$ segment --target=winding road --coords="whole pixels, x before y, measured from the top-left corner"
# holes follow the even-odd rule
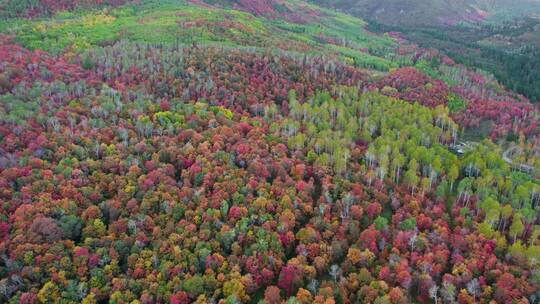
[[[521,148],[518,146],[513,146],[503,152],[502,157],[504,161],[510,165],[513,169],[521,171],[525,173],[528,173],[532,175],[537,176],[537,173],[534,167],[526,164],[520,163],[522,164],[515,164],[509,155],[514,154],[517,149],[517,152],[521,152]]]

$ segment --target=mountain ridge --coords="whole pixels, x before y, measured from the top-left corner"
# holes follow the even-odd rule
[[[390,25],[425,26],[441,26],[456,25],[462,23],[474,24],[486,21],[490,16],[511,10],[511,16],[515,18],[524,15],[531,14],[530,7],[534,7],[540,13],[540,1],[532,0],[526,0],[516,5],[514,1],[502,0],[460,0],[456,1],[440,0],[384,0],[380,1],[370,0],[316,0],[312,2],[335,8],[348,13],[359,16],[385,24]]]

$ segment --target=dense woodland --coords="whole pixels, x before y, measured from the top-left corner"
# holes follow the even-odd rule
[[[539,300],[540,221],[540,182],[534,172],[522,172],[504,158],[538,168],[538,109],[525,98],[507,90],[488,73],[466,68],[440,53],[412,45],[395,32],[380,36],[351,37],[345,26],[314,33],[309,16],[319,14],[335,25],[341,17],[307,4],[294,14],[276,5],[256,7],[222,24],[225,28],[240,19],[271,24],[284,18],[305,34],[287,37],[309,51],[303,52],[265,46],[274,36],[263,37],[251,47],[242,47],[250,36],[218,44],[198,39],[201,28],[209,32],[205,39],[211,39],[221,8],[198,2],[180,8],[199,12],[186,40],[158,43],[126,35],[102,45],[102,37],[52,53],[28,45],[31,27],[41,19],[26,19],[35,11],[46,17],[58,10],[78,10],[133,26],[119,15],[142,4],[139,15],[152,11],[145,1],[134,4],[68,1],[59,9],[57,2],[35,1],[15,12],[19,32],[0,35],[0,303],[271,303],[535,303]],[[461,155],[452,148],[464,137],[479,138]],[[370,61],[385,64],[383,69],[359,63],[364,52]],[[247,3],[236,0],[235,7],[241,11]],[[509,154],[503,152],[514,142],[517,147]],[[329,39],[340,32],[349,39]],[[359,50],[361,42],[372,48]],[[178,8],[177,18],[186,18]]]
[[[425,47],[434,47],[443,51],[455,60],[470,67],[479,67],[494,74],[498,80],[509,88],[526,96],[534,101],[540,101],[540,50],[534,46],[524,47],[518,50],[508,49],[504,46],[483,45],[477,42],[483,38],[497,35],[503,30],[487,26],[484,30],[468,30],[461,27],[451,30],[436,28],[412,28],[406,29],[402,27],[377,25],[371,22],[373,30],[379,31],[398,30],[406,35],[411,40]],[[536,26],[538,22],[533,22],[532,27]]]

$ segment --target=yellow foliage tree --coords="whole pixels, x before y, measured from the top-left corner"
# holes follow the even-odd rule
[[[227,297],[233,296],[237,299],[243,302],[247,302],[250,298],[249,297],[246,293],[245,288],[241,281],[238,277],[236,277],[224,283],[223,288],[223,293],[226,299]]]
[[[39,302],[42,303],[54,303],[59,299],[60,295],[60,291],[59,289],[53,282],[49,281],[50,282],[45,283],[38,293],[37,297]]]
[[[96,304],[97,302],[95,298],[95,295],[92,293],[89,294],[83,299],[82,304]]]

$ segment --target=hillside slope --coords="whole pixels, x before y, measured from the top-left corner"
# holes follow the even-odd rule
[[[288,11],[275,15],[273,19],[253,15],[249,12],[234,9],[208,5],[201,1],[152,1],[147,0],[104,11],[88,13],[83,11],[63,12],[57,18],[47,19],[8,19],[0,22],[0,30],[7,34],[15,35],[17,41],[30,49],[40,49],[55,53],[59,53],[68,50],[79,52],[90,47],[108,45],[123,39],[142,42],[200,44],[213,43],[221,45],[247,47],[245,46],[272,48],[304,54],[323,54],[356,62],[358,65],[383,70],[387,70],[397,65],[384,58],[397,45],[391,38],[371,34],[365,30],[365,21],[326,9],[311,6],[304,2],[293,1],[288,4]]]
[[[525,95],[533,101],[540,101],[540,1],[535,0],[517,1],[498,0],[454,1],[439,0],[435,1],[410,0],[402,1],[387,0],[383,1],[357,0],[317,0],[312,2],[331,7],[368,20],[372,30],[381,32],[394,31],[402,33],[408,39],[421,46],[440,50],[455,60],[472,68],[480,68],[495,74],[498,80],[513,90]]]
[[[505,89],[489,73],[468,69],[440,53],[411,44],[395,33],[378,35],[365,30],[365,21],[300,1],[211,1],[145,0],[124,2],[29,0],[22,11],[38,9],[40,14],[18,14],[0,23],[0,277],[0,303],[232,304],[433,303],[536,303],[540,286],[540,180],[526,168],[540,169],[540,111],[523,97]],[[474,136],[478,142],[456,143]]]
[[[455,25],[461,23],[476,23],[503,16],[509,18],[521,16],[523,14],[536,14],[540,13],[540,1],[534,0],[515,1],[505,0],[460,0],[456,1],[442,0],[403,0],[405,1],[391,0],[376,1],[370,0],[315,0],[314,2],[327,6],[334,7],[348,13],[359,16],[381,23],[389,25],[420,26],[442,26]]]

